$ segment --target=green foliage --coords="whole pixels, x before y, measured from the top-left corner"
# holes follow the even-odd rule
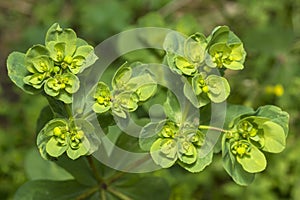
[[[112,88],[111,92],[107,85],[101,81],[97,85],[94,92],[93,97],[96,100],[93,104],[93,111],[97,113],[105,113],[111,109],[112,113],[117,116],[123,118],[127,118],[128,112],[134,112],[138,107],[138,103],[145,101],[154,95],[156,91],[156,83],[149,72],[143,70],[137,74],[132,74],[132,69],[126,62],[117,70],[111,82]],[[133,67],[143,66],[143,64],[139,63],[134,63]]]
[[[77,37],[75,32],[71,29],[63,29],[56,23],[49,28],[46,34],[45,41],[45,45],[35,45],[28,50],[25,55],[18,52],[11,53],[7,62],[7,64],[9,75],[13,82],[27,93],[38,93],[44,90],[45,94],[51,96],[68,104],[72,103],[72,95],[79,90],[79,80],[76,75],[81,72],[86,68],[92,65],[96,61],[97,57],[93,51],[93,47],[89,45],[83,40]]]
[[[31,86],[33,90],[39,92],[44,89],[44,95],[48,95],[49,107],[45,108],[41,114],[38,123],[39,132],[37,138],[37,143],[41,156],[45,159],[57,159],[65,155],[75,161],[83,156],[87,157],[95,177],[90,178],[96,180],[88,183],[80,176],[74,174],[74,170],[65,164],[66,160],[58,162],[74,176],[74,180],[60,181],[43,181],[35,180],[27,183],[18,190],[15,199],[41,199],[59,197],[63,198],[94,198],[101,194],[101,198],[115,199],[111,195],[123,199],[129,199],[132,195],[130,187],[124,190],[115,190],[113,182],[101,177],[90,154],[94,153],[99,147],[102,142],[97,135],[95,126],[88,121],[86,115],[80,116],[73,115],[70,105],[72,101],[72,94],[77,92],[80,86],[77,74],[94,63],[97,57],[93,52],[93,48],[77,37],[75,32],[70,28],[62,29],[56,22],[46,33],[45,45],[36,45],[29,49],[25,55],[15,52],[9,56],[7,64],[12,81],[26,92],[25,85]],[[169,168],[176,164],[193,173],[202,171],[212,162],[213,154],[213,148],[205,151],[209,130],[215,130],[223,133],[221,148],[224,168],[236,183],[243,185],[249,185],[253,180],[254,174],[262,171],[266,168],[267,162],[263,152],[280,153],[285,147],[287,132],[288,114],[275,106],[265,106],[254,112],[250,109],[235,106],[229,113],[229,126],[224,129],[199,123],[198,118],[191,118],[187,109],[181,108],[182,104],[169,89],[164,106],[166,119],[151,121],[141,129],[139,140],[140,147],[134,147],[149,152],[155,164],[163,168]],[[188,37],[172,32],[167,35],[163,45],[166,52],[166,60],[172,71],[187,79],[182,88],[184,96],[197,108],[204,107],[211,103],[221,103],[226,100],[230,92],[229,84],[225,78],[221,76],[226,69],[238,70],[243,68],[246,53],[240,40],[227,26],[216,27],[207,38],[202,34],[196,33]],[[136,62],[131,65],[126,63],[119,67],[113,76],[111,82],[112,89],[100,80],[89,93],[93,99],[92,110],[99,115],[105,115],[109,110],[111,115],[125,119],[129,117],[129,113],[137,110],[140,104],[146,101],[156,94],[158,78],[149,65]],[[133,192],[133,198],[140,199],[138,195],[148,191]],[[25,77],[23,69],[18,72],[15,67],[20,65],[27,70]],[[62,184],[72,188],[69,192],[61,190]],[[141,183],[137,180],[136,184],[152,184],[151,180]],[[158,184],[151,187],[151,193],[157,188]],[[52,189],[56,192],[47,195]],[[81,162],[83,169],[87,165]],[[128,141],[133,140],[129,137],[125,137]],[[88,190],[87,185],[94,186]],[[193,96],[198,96],[195,102]],[[49,120],[49,115],[55,118]],[[27,190],[31,192],[25,194]]]
[[[79,35],[84,36],[93,45],[108,36],[136,23],[140,26],[155,26],[172,28],[189,36],[179,36],[179,42],[169,38],[175,52],[170,51],[178,54],[178,47],[186,42],[184,49],[176,59],[178,66],[171,66],[173,70],[187,78],[187,84],[182,88],[186,97],[199,110],[201,117],[199,130],[205,137],[212,132],[206,130],[210,116],[211,107],[226,100],[232,103],[227,107],[224,127],[217,127],[223,136],[221,141],[216,145],[223,147],[221,160],[219,154],[215,154],[211,164],[202,168],[199,163],[191,165],[181,161],[179,156],[171,168],[150,174],[166,179],[171,186],[171,196],[168,185],[160,185],[152,181],[161,188],[151,186],[152,180],[141,176],[127,182],[134,183],[131,187],[123,186],[114,189],[122,193],[119,197],[101,187],[91,198],[99,199],[103,190],[107,199],[122,199],[122,194],[133,199],[143,199],[147,196],[159,199],[155,194],[160,194],[162,199],[236,199],[243,196],[247,199],[257,199],[257,195],[264,199],[296,199],[298,194],[299,178],[298,138],[296,134],[298,127],[299,113],[298,98],[298,76],[299,52],[297,35],[299,26],[298,1],[275,1],[251,2],[242,0],[231,2],[207,1],[185,5],[175,1],[163,7],[166,1],[140,2],[128,0],[121,3],[115,0],[99,2],[95,1],[86,3],[74,1],[72,5],[60,1],[46,2],[36,2],[30,13],[30,22],[17,11],[26,12],[27,6],[15,6],[17,10],[6,16],[6,12],[0,15],[0,23],[4,30],[1,37],[5,44],[18,44],[16,48],[24,50],[34,43],[43,43],[42,33],[51,22],[57,20],[55,16],[64,20],[59,23],[74,27]],[[176,108],[172,102],[176,97],[166,99],[167,89],[150,84],[138,89],[134,85],[130,90],[130,94],[124,92],[118,99],[130,100],[115,113],[110,106],[94,109],[101,126],[112,142],[129,150],[133,145],[138,149],[137,142],[144,151],[149,152],[153,143],[160,139],[170,139],[159,135],[166,122],[177,122],[180,127],[187,128],[181,122],[183,111],[180,103]],[[0,100],[10,97],[13,92],[13,100],[2,101],[1,116],[3,120],[3,129],[0,133],[0,149],[4,159],[0,166],[1,180],[1,197],[6,198],[5,194],[22,182],[22,153],[18,153],[18,148],[28,145],[34,140],[32,123],[37,117],[31,117],[41,109],[38,96],[18,99],[19,94],[8,88],[4,79],[4,94]],[[66,120],[69,125],[73,119],[70,114],[70,108],[65,107],[71,96],[84,86],[75,80],[82,71],[66,57],[65,71],[72,83],[68,86],[69,92],[63,89],[55,90],[54,82],[62,82],[60,77],[51,77],[52,87],[45,89],[46,76],[48,67],[56,59],[55,46],[63,52],[65,47],[54,42],[46,48],[52,51],[50,58],[42,50],[40,57],[31,63],[43,61],[46,65],[45,72],[39,66],[32,64],[32,74],[24,67],[25,54],[15,51],[7,58],[7,65],[15,66],[8,69],[8,74],[12,81],[20,88],[31,94],[41,92],[47,97],[50,107],[46,107],[41,115],[36,129],[39,133],[47,123],[55,118]],[[29,183],[16,199],[28,196],[37,186],[42,189],[36,193],[52,192],[54,196],[48,198],[66,195],[66,199],[78,197],[98,184],[94,174],[84,156],[72,161],[64,152],[55,162],[51,161],[35,169],[46,170],[57,163],[67,169],[72,167],[73,183],[65,183],[78,189],[67,194],[59,189],[62,185],[45,181],[49,186],[49,190],[41,183]],[[116,125],[112,118],[118,114],[127,118],[131,118],[149,132],[150,138],[146,140],[139,135],[140,139],[129,136],[121,131],[111,127]],[[127,54],[123,58],[128,61],[161,62],[165,52],[147,49]],[[116,90],[110,82],[117,69],[124,60],[120,59],[107,70],[112,76],[104,77],[100,82],[105,82],[111,97],[127,90],[120,86]],[[161,35],[142,34],[138,36],[143,42],[162,44]],[[226,24],[240,36],[241,40],[231,31],[224,26],[219,27],[206,37],[196,31],[207,33],[217,24]],[[243,128],[243,123],[259,131],[255,134],[249,130],[244,138],[243,133],[232,134]],[[221,168],[222,162],[226,172],[238,183],[248,187],[241,187],[230,181]],[[99,96],[95,94],[93,104],[104,104]],[[98,171],[111,171],[105,179],[116,172],[103,166]],[[153,106],[148,115],[147,110],[157,103],[164,106],[164,110]],[[192,172],[200,171],[205,167],[205,171],[199,174],[187,173],[185,169]],[[288,111],[291,116],[291,120],[277,105]],[[203,161],[209,163],[213,154],[209,154]],[[50,176],[61,178],[65,175],[52,175],[40,179],[49,179]],[[243,47],[247,49],[247,60],[244,64],[245,54]],[[88,44],[78,39],[78,46]],[[32,81],[32,85],[24,83],[26,78]],[[141,75],[131,75],[128,80],[136,78]],[[216,76],[210,83],[207,79],[211,76]],[[175,62],[172,58],[163,63]],[[5,32],[15,33],[5,37]],[[20,101],[24,106],[14,106]],[[273,104],[277,106],[260,106],[265,104]],[[203,69],[198,68],[202,59]],[[11,26],[6,25],[5,21],[10,21]],[[73,166],[80,160],[81,165]],[[206,51],[203,59],[201,51]],[[151,77],[149,81],[155,81],[155,77]],[[187,161],[183,153],[181,159]],[[82,50],[87,53],[90,47]],[[244,44],[235,45],[243,40]],[[79,195],[69,196],[72,192]],[[19,19],[20,23],[10,19]],[[73,118],[86,117],[77,115]],[[180,140],[171,139],[177,142],[181,144]],[[280,156],[272,154],[281,152]],[[219,191],[212,194],[210,190]],[[238,69],[243,71],[230,71]],[[156,12],[150,12],[159,8]],[[178,145],[177,150],[182,146]]]
[[[285,112],[274,106],[265,106],[258,109],[255,114],[250,110],[250,114],[245,113],[246,109],[242,107],[235,109],[238,112],[244,114],[235,119],[233,119],[234,125],[231,125],[231,130],[224,134],[222,140],[222,148],[224,168],[232,177],[235,181],[243,185],[247,185],[252,180],[248,178],[250,173],[255,173],[263,171],[266,167],[267,163],[265,156],[262,152],[279,153],[285,149],[287,132],[283,129],[289,124],[281,122],[287,122],[290,116]],[[243,169],[235,170],[235,166],[240,164]],[[280,124],[275,122],[280,118]]]

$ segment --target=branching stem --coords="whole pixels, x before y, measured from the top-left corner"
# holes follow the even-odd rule
[[[93,156],[90,155],[86,156],[86,157],[93,173],[98,182],[98,183],[102,183],[103,181],[96,167],[92,157]]]
[[[107,189],[107,190],[117,197],[122,200],[131,200],[133,199],[124,194],[110,187],[108,188]]]
[[[82,200],[86,199],[93,194],[98,191],[98,185],[94,187],[93,187],[85,192],[83,193],[74,200]]]
[[[221,128],[215,127],[204,125],[199,125],[199,127],[197,128],[204,130],[212,130],[221,132],[226,133],[230,132],[231,131],[227,130]]]

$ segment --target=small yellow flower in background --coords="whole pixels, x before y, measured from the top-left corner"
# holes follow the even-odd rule
[[[284,93],[284,89],[282,85],[280,84],[276,84],[275,86],[269,85],[268,84],[265,88],[265,92],[268,94],[273,94],[278,97],[282,96]]]
[[[276,84],[274,87],[274,94],[279,97],[280,95],[281,97],[284,93],[284,89],[282,85],[280,84]]]

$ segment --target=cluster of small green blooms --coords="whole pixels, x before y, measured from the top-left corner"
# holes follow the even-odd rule
[[[236,142],[235,140],[231,146],[231,150],[233,154],[240,157],[241,158],[245,156],[250,156],[251,147],[249,143],[248,144],[247,140],[237,140]]]
[[[116,72],[112,80],[112,90],[103,82],[100,81],[95,88],[93,92],[93,96],[94,102],[92,108],[94,112],[99,113],[104,113],[111,110],[113,114],[117,116],[122,118],[126,118],[127,116],[126,112],[133,112],[138,108],[138,104],[145,101],[155,94],[157,85],[149,73],[143,70],[141,74],[133,75],[132,71],[132,67],[125,63]]]
[[[212,74],[208,75],[208,74],[204,72],[200,72],[202,73],[197,74],[193,77],[191,81],[192,89],[194,93],[197,97],[198,99],[198,103],[197,107],[201,107],[204,106],[211,101],[215,103],[219,103],[224,101],[225,100],[226,100],[230,93],[230,87],[226,79],[220,76],[219,76]],[[188,96],[188,92],[187,83],[184,88],[184,92],[186,96]]]
[[[81,156],[89,154],[93,151],[92,147],[92,143],[87,139],[87,134],[91,134],[91,125],[86,121],[77,122],[72,120],[62,119],[57,118],[52,120],[48,122],[38,135],[37,142],[38,147],[42,156],[47,159],[49,157],[57,157],[61,156],[65,151],[68,157],[74,160]]]
[[[201,33],[196,33],[186,38],[186,37],[177,34],[171,33],[167,35],[164,44],[164,48],[166,52],[166,59],[167,63],[173,71],[184,76],[189,80],[187,84],[191,85],[194,93],[198,98],[198,102],[192,104],[198,107],[202,107],[211,101],[215,103],[219,103],[227,99],[230,92],[230,88],[226,79],[216,74],[219,74],[212,69],[216,68],[222,72],[226,69],[238,70],[242,69],[246,54],[242,43],[236,35],[226,26],[217,27],[207,38]],[[185,94],[189,100],[191,95],[188,91],[189,85],[185,86]]]
[[[203,164],[199,155],[199,151],[202,146],[204,142],[204,134],[198,130],[193,129],[185,127],[182,127],[178,124],[172,121],[168,120],[157,134],[157,138],[152,144],[150,150],[151,155],[154,162],[164,168],[168,168],[172,166],[177,162],[181,166],[186,169],[193,172],[200,171],[210,162],[205,160]],[[197,166],[200,162],[200,167]]]
[[[208,42],[205,63],[210,67],[224,68],[234,70],[240,70],[244,68],[243,64],[244,64],[246,53],[244,49],[243,44],[239,38],[226,26],[220,26],[215,28],[211,34],[207,39]]]
[[[68,104],[72,102],[72,94],[78,91],[80,83],[78,78],[76,75],[82,72],[86,68],[92,65],[96,61],[97,57],[94,53],[94,48],[86,43],[85,41],[77,37],[75,32],[70,28],[62,29],[56,22],[48,29],[45,39],[45,45],[35,45],[32,47],[24,54],[18,52],[14,52],[10,54],[7,64],[11,79],[26,92],[33,93],[37,93],[44,90],[45,94],[53,97]],[[19,65],[26,69],[13,70],[19,66]]]
[[[233,155],[232,158],[236,158],[232,162],[237,161],[242,167],[245,171],[251,173],[255,173],[263,171],[266,167],[267,163],[265,156],[263,152],[278,153],[282,151],[285,147],[286,135],[286,131],[283,125],[274,120],[271,116],[266,116],[263,109],[258,109],[263,110],[263,114],[259,111],[258,111],[256,115],[247,115],[240,117],[236,120],[233,128],[224,135],[224,142],[228,143],[229,153]],[[280,116],[280,111],[282,114],[284,121],[288,118],[288,115],[279,110],[274,110],[279,113],[273,116],[275,117]]]
[[[99,82],[97,86],[93,95],[94,101],[93,107],[92,108],[94,112],[99,113],[103,113],[107,111],[111,108],[111,99],[112,99],[110,90],[108,86],[104,83],[103,82]]]

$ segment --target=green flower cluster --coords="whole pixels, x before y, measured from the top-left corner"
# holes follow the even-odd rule
[[[223,151],[222,149],[224,165],[226,170],[236,181],[240,181],[242,185],[244,180],[240,180],[243,175],[232,174],[233,170],[239,164],[244,172],[239,171],[241,174],[250,173],[257,173],[262,171],[266,168],[267,162],[263,152],[275,153],[279,153],[284,150],[286,144],[287,130],[288,114],[282,111],[278,108],[274,106],[265,106],[259,108],[255,113],[251,113],[240,116],[233,121],[233,126],[231,130],[226,132],[223,137],[222,143]]]
[[[68,104],[72,102],[72,94],[78,91],[80,83],[77,75],[96,61],[97,57],[94,53],[94,48],[86,43],[85,41],[77,37],[75,32],[70,28],[62,29],[56,22],[48,29],[45,39],[45,45],[35,45],[32,47],[24,54],[17,52],[10,53],[7,64],[8,64],[9,75],[14,82],[25,91],[31,93],[37,93],[43,91],[48,95]],[[23,69],[16,69],[21,66]]]
[[[94,100],[92,108],[94,112],[99,113],[104,113],[111,110],[113,114],[119,117],[123,118],[127,118],[127,112],[131,112],[135,111],[138,107],[138,103],[145,101],[155,94],[157,86],[153,78],[149,72],[143,70],[136,74],[133,71],[133,67],[139,67],[140,63],[133,64],[132,67],[125,63],[118,70],[115,74],[112,80],[112,90],[103,82],[99,82],[95,89],[93,91],[93,98]]]
[[[89,91],[87,99],[83,98],[79,105],[66,105],[72,103],[72,95],[78,91],[80,86],[78,75],[98,59],[94,52],[94,48],[78,37],[72,29],[63,29],[56,23],[51,26],[45,37],[45,45],[34,45],[26,53],[14,52],[10,54],[7,60],[8,75],[15,84],[26,92],[32,94],[41,92],[48,97],[49,105],[42,110],[38,122],[38,128],[37,145],[42,156],[46,159],[56,158],[64,154],[73,160],[83,156],[92,154],[97,150],[101,141],[93,125],[86,119],[90,119],[89,112],[97,113],[97,120],[101,123],[103,118],[105,124],[101,124],[109,132],[108,126],[114,124],[112,115],[125,119],[129,117],[128,113],[136,111],[139,105],[150,99],[156,93],[158,81],[165,86],[172,85],[183,91],[184,96],[179,96],[176,90],[171,90],[167,88],[158,88],[162,91],[167,91],[167,95],[155,96],[151,102],[161,102],[164,106],[164,112],[166,119],[149,114],[151,118],[141,131],[139,141],[140,150],[149,152],[154,162],[163,168],[168,168],[176,164],[191,172],[200,172],[212,162],[214,152],[222,151],[223,164],[226,171],[238,184],[247,185],[253,181],[255,174],[264,170],[267,165],[265,153],[279,153],[285,148],[288,129],[289,114],[274,106],[263,106],[256,111],[245,106],[236,106],[229,104],[226,111],[224,128],[204,124],[214,113],[203,107],[211,102],[220,103],[226,100],[230,92],[230,88],[227,80],[223,77],[225,69],[242,70],[246,54],[240,39],[226,26],[219,26],[207,37],[199,33],[186,37],[174,32],[167,33],[163,46],[166,52],[164,61],[176,75],[168,73],[168,68],[158,69],[149,64],[135,63],[130,65],[126,63],[119,67],[112,79],[110,88],[106,83],[100,81]],[[208,134],[212,132],[223,133],[222,141],[213,147]],[[71,107],[75,108],[76,114],[72,113]],[[138,121],[145,124],[145,118]],[[185,81],[183,85],[176,81]],[[110,112],[108,116],[103,114]],[[218,136],[213,134],[216,140]]]
[[[211,163],[213,155],[213,151],[211,151],[205,155],[201,152],[205,139],[205,134],[198,129],[193,123],[186,120],[181,112],[179,103],[174,99],[174,95],[170,92],[168,92],[167,100],[164,105],[164,109],[167,119],[156,122],[150,122],[142,129],[139,140],[141,148],[146,151],[150,151],[151,157],[155,163],[163,168],[168,168],[177,163],[182,167],[191,172],[201,172],[205,167]]]
[[[184,91],[185,95],[191,100],[191,96],[196,95],[198,98],[198,102],[191,102],[198,107],[202,107],[211,101],[215,103],[219,103],[225,100],[229,96],[230,88],[226,79],[218,75],[215,69],[219,69],[222,74],[225,69],[238,70],[243,69],[243,64],[245,59],[246,53],[240,40],[227,26],[218,26],[207,38],[202,34],[196,33],[186,38],[185,37],[172,32],[167,35],[164,44],[164,48],[166,52],[166,61],[172,70],[186,77],[189,81],[186,85]],[[191,84],[193,88],[189,88]]]
[[[69,120],[61,118],[57,118],[48,122],[40,132],[37,139],[37,145],[39,149],[42,156],[46,159],[50,156],[53,157],[57,157],[61,156],[65,151],[69,157],[74,160],[83,155],[87,155],[93,152],[97,149],[97,145],[94,144],[97,139],[91,139],[94,133],[94,129],[92,125],[88,121],[79,119],[73,120]]]
[[[204,134],[198,130],[192,129],[185,127],[180,127],[180,125],[172,121],[166,121],[161,130],[157,134],[158,138],[152,143],[150,150],[151,155],[155,163],[159,165],[164,168],[168,168],[177,163],[189,171],[194,172],[198,172],[203,170],[211,161],[212,153],[208,154],[206,158],[200,158],[200,149],[204,142]]]

